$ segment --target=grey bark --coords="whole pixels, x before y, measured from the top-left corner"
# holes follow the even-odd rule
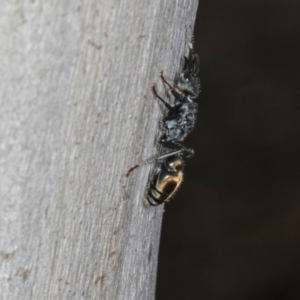
[[[0,271],[1,299],[153,299],[155,291],[157,259],[163,206],[155,208],[144,206],[143,201],[145,189],[152,163],[136,169],[126,181],[124,174],[132,165],[157,153],[157,137],[163,109],[151,92],[151,86],[154,82],[163,91],[159,78],[160,71],[164,70],[166,76],[171,82],[180,67],[180,60],[187,51],[188,26],[193,25],[198,2],[194,0],[162,1],[158,0],[146,1],[6,1],[1,3],[0,20],[0,203]]]

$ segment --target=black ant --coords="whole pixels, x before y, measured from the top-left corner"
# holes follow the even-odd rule
[[[182,142],[195,126],[197,115],[197,103],[194,102],[200,93],[199,64],[199,59],[198,55],[194,53],[193,42],[189,44],[189,55],[184,57],[184,66],[174,87],[165,79],[162,71],[160,77],[163,82],[168,88],[174,96],[174,104],[172,105],[165,101],[157,92],[154,85],[152,88],[154,95],[164,104],[168,111],[162,122],[162,130],[159,141],[162,146],[170,150],[170,152],[155,158],[155,160],[162,160],[155,174],[150,181],[147,198],[148,203],[154,207],[170,200],[181,184],[183,176],[184,159],[194,154],[194,150],[183,147]],[[126,174],[127,178],[133,170],[142,164],[147,163],[154,160],[152,159],[140,163],[129,169]]]

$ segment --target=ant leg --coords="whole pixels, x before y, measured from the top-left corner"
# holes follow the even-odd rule
[[[164,141],[160,141],[161,144],[165,147],[172,150],[171,152],[158,157],[158,159],[162,159],[170,156],[179,154],[180,155],[186,158],[190,157],[190,156],[194,155],[194,150],[186,148],[180,144],[179,143],[175,143],[171,141],[168,142]]]
[[[123,200],[126,200],[128,197],[128,195],[126,191],[126,181],[132,171],[139,167],[139,166],[150,163],[156,160],[157,160],[158,155],[153,156],[153,157],[143,161],[141,161],[132,167],[128,169],[126,173],[124,173],[124,181],[122,187],[122,192],[121,190]]]
[[[164,105],[170,110],[174,109],[173,108],[170,104],[166,102],[163,98],[159,96],[155,88],[155,85],[153,85],[152,88],[152,90],[155,96],[162,102],[163,102]]]
[[[126,177],[129,177],[130,173],[137,168],[142,165],[147,164],[153,162],[157,160],[161,160],[168,157],[179,154],[182,155],[187,158],[193,155],[194,155],[194,150],[183,147],[182,145],[170,142],[165,142],[161,141],[161,144],[165,147],[171,149],[173,149],[174,150],[170,152],[162,155],[160,156],[157,155],[150,158],[146,160],[140,162],[134,165],[133,167],[129,168],[125,174]]]
[[[180,154],[181,157],[187,158],[194,155],[194,151],[193,149],[183,148],[182,149],[170,152],[158,157],[157,159],[159,160],[172,156]]]
[[[181,151],[183,151],[184,154],[185,152],[184,157],[186,157],[187,158],[193,156],[194,154],[194,150],[192,149],[185,148]]]
[[[157,160],[161,160],[166,158],[172,156],[182,153],[182,149],[174,151],[173,151],[165,154],[158,157]]]
[[[131,172],[140,166],[143,165],[156,161],[158,159],[158,155],[156,155],[146,160],[142,161],[141,161],[133,166],[134,167],[129,168],[125,174],[123,174],[127,177],[129,176]]]
[[[179,154],[184,157],[187,158],[193,155],[194,155],[194,151],[192,149],[185,148],[175,151],[170,152],[165,154],[158,157],[157,160],[161,160],[171,156],[177,155]]]
[[[164,154],[160,156],[155,156],[146,160],[140,162],[134,165],[133,167],[129,168],[125,174],[126,177],[129,177],[130,173],[137,168],[142,165],[150,163],[156,160],[161,160],[168,157],[179,154],[184,154],[184,157],[189,157],[193,155],[194,155],[194,151],[192,149],[184,148],[183,146],[176,144],[168,142],[170,143],[166,143],[166,142],[162,144],[162,145],[170,149],[174,149],[174,151]]]
[[[142,163],[137,163],[137,164],[129,169],[128,170],[125,174],[126,177],[128,177],[133,170],[139,167]]]
[[[182,100],[184,98],[184,94],[183,93],[177,86],[173,87],[165,78],[163,75],[163,71],[161,71],[161,76],[160,74],[161,79],[163,82],[171,92],[174,96],[176,98],[180,100]]]
[[[161,71],[160,75],[161,79],[166,86],[167,86],[172,92],[174,88],[173,87],[165,78],[163,75],[163,71]]]

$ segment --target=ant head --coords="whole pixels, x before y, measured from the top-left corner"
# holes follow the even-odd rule
[[[193,99],[197,98],[200,92],[200,80],[198,76],[199,72],[199,60],[198,55],[194,54],[195,53],[190,53],[189,58],[185,57],[184,58],[184,64],[182,72],[180,74],[177,86],[184,93],[188,95]]]

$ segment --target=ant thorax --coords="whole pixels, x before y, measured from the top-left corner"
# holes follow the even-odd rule
[[[184,140],[189,132],[194,128],[196,120],[197,112],[197,104],[187,97],[184,102],[180,102],[179,104],[175,105],[173,110],[169,112],[169,114],[163,119],[162,126],[162,130],[161,141],[171,141],[180,142]]]

